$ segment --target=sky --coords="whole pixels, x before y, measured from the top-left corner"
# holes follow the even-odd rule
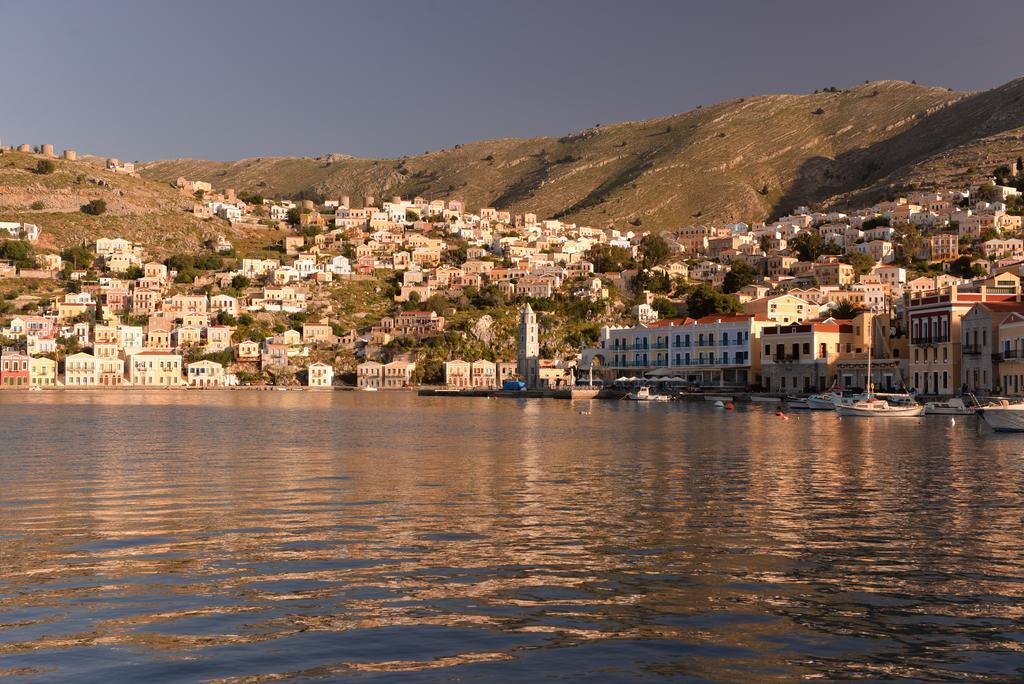
[[[5,145],[53,143],[56,148],[135,160],[187,157],[223,160],[270,155],[315,156],[334,152],[382,159],[417,154],[479,139],[565,134],[598,124],[663,116],[728,99],[770,93],[799,93],[881,79],[898,79],[962,90],[986,90],[1024,74],[1021,52],[1024,1],[992,0],[971,7],[947,1],[661,0],[281,0],[175,0],[0,0],[3,54],[0,64],[0,142]]]

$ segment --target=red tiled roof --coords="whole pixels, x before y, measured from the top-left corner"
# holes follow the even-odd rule
[[[663,327],[683,325],[695,322],[695,319],[687,317],[679,318],[662,319],[649,324],[649,327]]]
[[[702,324],[705,323],[726,322],[735,322],[751,320],[755,316],[748,314],[711,314],[696,320],[696,323]]]

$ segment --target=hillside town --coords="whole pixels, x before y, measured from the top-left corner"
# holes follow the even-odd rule
[[[180,177],[173,185],[202,220],[267,237],[274,250],[242,248],[222,234],[210,239],[201,253],[152,257],[146,247],[115,234],[54,250],[39,246],[47,225],[0,220],[0,282],[10,283],[0,304],[0,389],[300,387],[390,390],[430,385],[459,389],[562,389],[583,382],[669,380],[696,387],[728,387],[789,394],[868,386],[868,356],[873,360],[871,382],[880,387],[910,390],[920,395],[1024,394],[1024,239],[1022,235],[1024,164],[1017,158],[993,169],[985,182],[895,194],[854,211],[796,209],[769,222],[643,230],[640,219],[622,226],[598,228],[491,207],[468,208],[458,199],[348,197],[275,200]],[[134,166],[111,159],[105,165],[115,173],[135,174]]]

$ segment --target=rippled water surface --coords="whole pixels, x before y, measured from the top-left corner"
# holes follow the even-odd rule
[[[100,393],[0,394],[0,671],[14,681],[255,681],[297,678],[416,681],[791,681],[799,678],[1006,681],[1024,679],[1024,437],[996,435],[972,419],[839,419],[831,413],[806,414],[785,422],[759,406],[726,413],[706,405],[422,398],[407,394],[234,392]]]

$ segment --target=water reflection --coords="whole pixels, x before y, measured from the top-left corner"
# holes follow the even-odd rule
[[[832,414],[795,415],[786,423],[759,406],[726,412],[703,405],[416,398],[402,393],[99,393],[0,395],[0,428],[5,437],[0,466],[0,673],[34,680],[165,677],[256,680],[290,675],[527,680],[548,677],[624,680],[670,675],[726,681],[866,677],[1004,681],[1022,675],[1023,507],[1020,439],[1001,438],[968,420],[839,420]]]

